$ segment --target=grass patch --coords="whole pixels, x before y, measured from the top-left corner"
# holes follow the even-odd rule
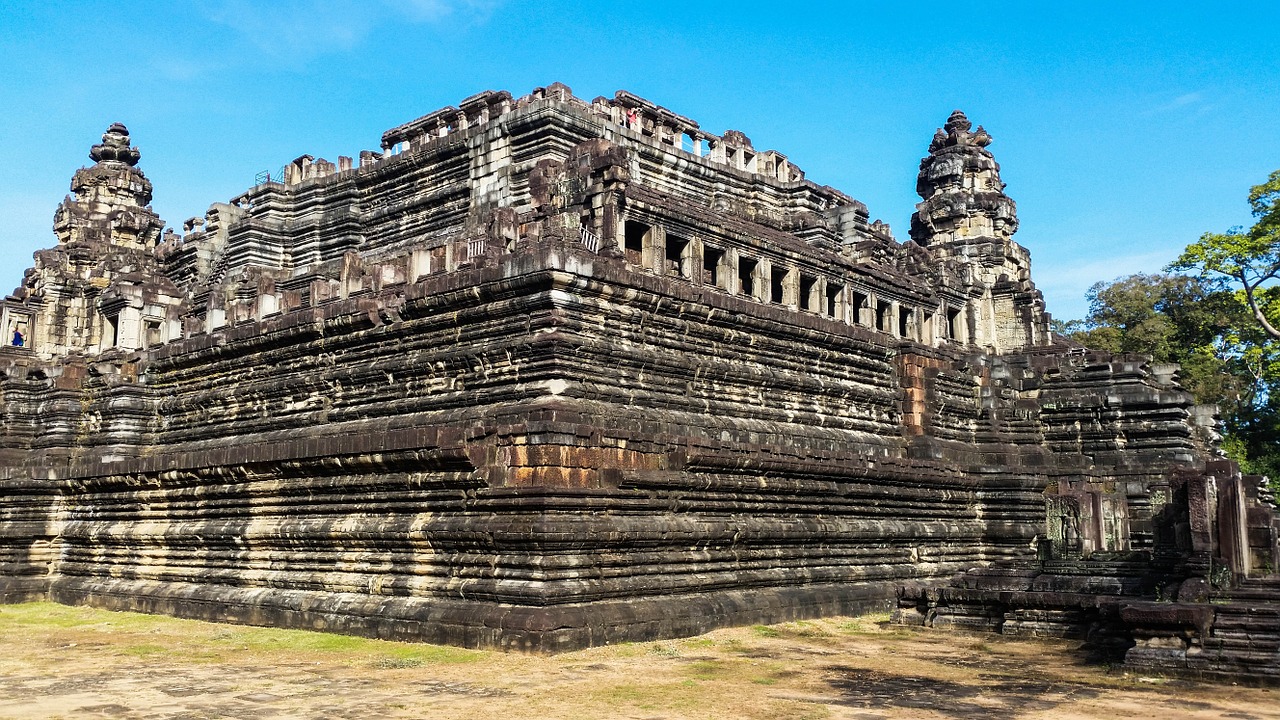
[[[753,633],[759,637],[772,638],[776,638],[780,636],[779,630],[772,626],[760,625],[756,625],[751,628]]]
[[[140,644],[128,646],[121,649],[123,653],[130,656],[146,658],[169,654],[172,652],[171,648],[162,645],[154,644]]]
[[[851,618],[834,624],[836,632],[847,635],[874,635],[883,634],[887,629],[901,627],[890,624],[890,615],[886,613],[873,613]]]
[[[800,621],[784,624],[779,627],[779,631],[793,637],[813,639],[829,637],[833,634],[823,626],[807,621]]]
[[[229,631],[221,631],[210,637],[211,641],[230,648],[258,652],[303,655],[311,654],[364,656],[376,663],[383,659],[390,663],[399,663],[401,667],[440,663],[463,663],[479,661],[486,656],[484,652],[451,647],[379,640],[354,636],[304,630],[248,627]]]
[[[724,678],[733,674],[733,670],[726,661],[716,660],[701,660],[692,662],[688,666],[686,671],[696,679],[703,680],[712,680]]]
[[[378,659],[372,663],[373,667],[380,669],[404,669],[408,668],[421,667],[424,663],[420,660],[412,658],[386,657]]]
[[[122,654],[144,658],[164,655],[202,662],[217,661],[242,652],[290,656],[329,655],[354,656],[354,662],[378,663],[381,659],[397,667],[477,662],[488,656],[486,652],[443,646],[389,641],[305,630],[222,625],[165,616],[113,611],[45,602],[0,606],[0,634],[72,631],[111,633],[146,641],[124,645]]]
[[[420,664],[451,664],[474,663],[485,659],[491,655],[485,652],[447,646],[431,645],[422,645],[406,643],[393,643],[385,641],[375,641],[383,644],[383,651],[388,653],[392,657],[399,660],[416,662]]]
[[[0,630],[26,628],[100,630],[116,632],[161,631],[168,629],[190,628],[199,622],[165,616],[113,611],[79,606],[68,606],[50,602],[36,602],[0,606]]]

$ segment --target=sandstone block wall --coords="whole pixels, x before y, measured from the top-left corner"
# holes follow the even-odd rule
[[[1189,397],[1138,359],[1097,357],[1052,341],[1024,251],[1009,239],[1016,224],[982,132],[953,117],[921,166],[928,217],[902,245],[857,200],[809,181],[779,152],[757,152],[740,132],[713,137],[686,119],[626,93],[585,103],[557,84],[522,98],[489,92],[387,132],[381,152],[333,163],[308,157],[175,233],[141,242],[148,259],[138,272],[116,272],[113,258],[138,250],[137,234],[110,224],[117,215],[68,212],[67,245],[77,222],[99,228],[77,268],[38,266],[4,307],[38,327],[71,322],[63,307],[88,309],[79,347],[39,342],[1,354],[0,600],[39,597],[231,621],[314,627],[379,636],[543,650],[692,633],[729,623],[769,621],[887,605],[898,585],[936,580],[975,566],[1030,556],[1044,527],[1044,489],[1072,482],[1115,485],[1130,501],[1137,544],[1151,534],[1149,485],[1203,453],[1191,426]],[[141,178],[122,126],[94,172]],[[985,179],[983,203],[927,202],[973,186],[966,171]],[[1006,256],[1008,274],[982,275],[987,251]],[[133,316],[109,298],[141,297]],[[145,197],[117,198],[139,217]],[[962,222],[940,207],[977,213]],[[928,168],[967,157],[945,173]]]

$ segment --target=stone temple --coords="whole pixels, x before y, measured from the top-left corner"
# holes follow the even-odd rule
[[[0,600],[42,599],[235,622],[316,628],[381,637],[543,651],[698,633],[714,627],[895,607],[898,621],[1036,635],[1081,636],[1119,649],[1130,664],[1207,673],[1280,673],[1280,587],[1271,580],[1280,532],[1265,487],[1215,455],[1211,409],[1195,408],[1171,367],[1090,352],[1053,335],[987,135],[957,110],[931,139],[916,184],[921,199],[904,243],[849,195],[811,181],[781,152],[755,149],[744,133],[709,134],[691,120],[626,92],[586,102],[558,83],[520,97],[488,91],[385,132],[380,149],[330,162],[305,156],[173,232],[148,207],[153,192],[125,126],[111,125],[54,215],[55,248],[39,251],[20,288],[3,301],[0,391]]]

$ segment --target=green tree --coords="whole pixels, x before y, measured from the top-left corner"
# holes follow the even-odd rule
[[[1228,434],[1224,446],[1248,471],[1266,474],[1280,482],[1280,170],[1276,170],[1264,183],[1251,188],[1248,197],[1255,223],[1249,229],[1233,228],[1224,233],[1206,233],[1188,247],[1167,269],[1191,272],[1219,295],[1230,298],[1240,310],[1220,339],[1238,377],[1251,382],[1228,417]]]
[[[1251,188],[1248,198],[1256,223],[1248,230],[1233,228],[1224,233],[1206,233],[1196,242],[1192,244],[1169,266],[1169,270],[1194,271],[1202,279],[1239,292],[1257,324],[1271,340],[1280,340],[1280,258],[1280,170],[1276,170],[1264,183]]]
[[[1240,396],[1245,391],[1229,369],[1231,351],[1223,341],[1234,311],[1238,312],[1230,298],[1213,291],[1197,278],[1171,274],[1137,274],[1106,283],[1096,283],[1087,293],[1090,309],[1086,319],[1062,325],[1065,334],[1088,347],[1115,353],[1149,354],[1155,362],[1182,364],[1181,381],[1199,403],[1248,402]]]

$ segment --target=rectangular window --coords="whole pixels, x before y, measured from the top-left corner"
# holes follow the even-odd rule
[[[643,256],[644,238],[650,230],[649,226],[639,222],[629,220],[625,222],[624,243],[624,252],[626,261],[634,265],[643,265]]]
[[[862,293],[855,291],[851,292],[852,298],[851,302],[852,306],[852,323],[862,325],[862,316],[861,312],[863,308],[868,307],[869,301],[869,297]]]
[[[744,257],[739,257],[738,268],[738,281],[740,294],[750,296],[755,296],[755,284],[754,277],[758,262],[752,259]]]
[[[689,241],[676,235],[667,234],[666,238],[665,259],[664,271],[666,275],[674,277],[691,278],[692,274],[688,255]]]
[[[705,244],[703,262],[703,283],[724,288],[725,279],[722,267],[725,256],[724,251]]]
[[[817,299],[817,277],[801,274],[799,285],[799,296],[798,300],[800,309],[810,311],[816,311],[820,308]]]
[[[790,272],[785,268],[775,265],[771,267],[771,279],[770,298],[771,302],[780,304],[784,302],[786,282]]]
[[[148,319],[144,321],[145,340],[147,347],[157,345],[162,343],[161,330],[161,324],[159,320]]]
[[[826,314],[832,317],[839,318],[843,318],[843,296],[844,286],[833,283],[828,283],[826,287]]]
[[[961,310],[957,308],[946,307],[946,314],[947,320],[946,325],[947,337],[950,339],[956,339],[962,337],[961,328]]]

